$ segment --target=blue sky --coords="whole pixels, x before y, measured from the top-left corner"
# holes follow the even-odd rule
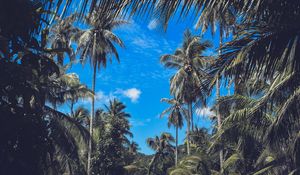
[[[96,92],[96,108],[101,107],[110,99],[117,98],[126,104],[127,108],[126,111],[131,114],[130,122],[132,126],[131,130],[134,135],[133,140],[139,144],[141,153],[150,154],[154,152],[146,146],[146,139],[165,132],[176,133],[173,128],[168,129],[166,118],[159,118],[160,113],[168,106],[160,102],[160,98],[170,97],[169,90],[169,80],[174,71],[166,69],[158,62],[161,55],[174,52],[176,48],[181,46],[184,30],[188,28],[192,29],[195,34],[201,33],[193,30],[193,22],[188,20],[182,21],[173,20],[169,25],[167,32],[163,32],[155,19],[144,20],[142,19],[131,19],[127,25],[125,25],[114,31],[124,42],[126,49],[118,48],[121,61],[119,65],[116,61],[108,65],[106,69],[102,69],[97,73]],[[92,71],[89,65],[83,66],[75,63],[69,71],[77,73],[83,83],[91,87]],[[195,117],[195,122],[201,127],[210,127],[210,122],[206,116],[211,112],[206,108],[201,110],[202,115]],[[218,45],[218,34],[213,38],[209,31],[204,35],[204,39],[211,40],[216,47],[208,51],[207,54],[213,54],[215,49]],[[180,131],[179,138],[179,143],[182,143],[185,135],[185,127]],[[80,101],[76,106],[83,105],[89,108],[90,104],[89,100]],[[65,112],[69,112],[68,108],[65,106],[60,109]],[[227,94],[226,90],[222,87],[221,94]],[[210,106],[214,99],[210,98]]]

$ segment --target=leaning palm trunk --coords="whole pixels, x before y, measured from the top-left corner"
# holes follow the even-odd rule
[[[178,162],[178,124],[177,122],[176,129],[176,143],[175,147],[176,145],[175,150],[175,165],[177,168]]]
[[[95,96],[93,96],[92,99],[92,107],[91,111],[90,126],[90,133],[89,146],[88,155],[87,170],[87,174],[90,175],[91,173],[91,162],[92,146],[93,128],[93,121],[95,113]],[[96,76],[97,64],[95,63],[97,62],[93,63],[93,69],[92,86],[92,91],[95,95],[95,90]],[[96,37],[96,32],[94,35],[94,43],[93,52],[93,56],[95,55]]]
[[[222,120],[221,116],[219,112],[219,104],[217,107],[216,115],[217,115],[218,131],[220,131],[221,130]],[[220,97],[220,85],[219,78],[218,76],[216,83],[216,96],[218,100]],[[222,172],[223,168],[223,149],[221,149],[219,153],[220,165],[220,172]],[[219,55],[223,54],[221,53],[222,41],[222,31],[220,26],[220,39],[219,48],[220,46]]]
[[[159,151],[157,149],[157,151],[149,164],[149,166],[148,173],[146,174],[150,175],[151,172],[153,168],[154,163],[159,156],[157,155],[159,155]]]
[[[192,105],[191,103],[188,103],[188,111],[187,126],[187,152],[189,156],[190,154],[190,129],[191,115],[192,111],[191,113]]]

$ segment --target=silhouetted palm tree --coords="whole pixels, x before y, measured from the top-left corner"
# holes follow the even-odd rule
[[[115,43],[124,48],[123,42],[111,31],[114,29],[124,23],[124,21],[120,21],[115,19],[113,15],[108,9],[99,9],[101,10],[94,11],[90,16],[86,18],[86,23],[90,28],[82,31],[78,37],[78,46],[77,51],[83,64],[89,59],[90,63],[93,68],[92,89],[93,93],[95,93],[96,75],[96,71],[102,66],[105,68],[108,60],[112,61],[112,55],[119,61],[119,56],[115,47],[114,44]],[[91,136],[93,131],[93,124],[92,124],[95,114],[94,107],[95,99],[93,96],[92,100],[92,104],[90,126],[90,130]],[[88,174],[90,170],[91,158],[92,144],[90,141],[90,149],[88,161]]]
[[[208,94],[206,85],[204,85],[204,80],[207,79],[208,75],[204,70],[204,65],[208,63],[209,58],[203,55],[204,51],[212,45],[207,41],[201,42],[201,38],[197,36],[193,36],[189,30],[186,30],[184,34],[184,39],[183,43],[182,48],[177,49],[173,55],[168,54],[161,57],[161,62],[165,67],[170,68],[174,68],[178,70],[172,77],[170,81],[171,83],[170,90],[176,99],[180,99],[188,105],[187,131],[187,141],[189,142],[190,125],[192,125],[192,131],[194,127],[193,118],[192,104],[199,99],[204,105],[207,94]],[[189,149],[188,150],[188,154],[190,154]]]
[[[168,126],[169,128],[172,124],[176,129],[175,150],[175,164],[177,167],[178,159],[178,129],[181,129],[183,125],[184,116],[185,118],[187,115],[187,110],[183,108],[183,104],[178,101],[174,99],[168,99],[164,98],[160,100],[162,101],[160,102],[165,102],[172,106],[170,106],[161,113],[161,117],[165,116],[163,115],[168,115]]]
[[[162,133],[160,137],[156,136],[155,138],[148,138],[147,141],[148,146],[155,151],[155,153],[149,164],[148,175],[153,171],[154,164],[157,163],[158,159],[163,158],[167,156],[170,156],[170,154],[174,153],[174,149],[171,143],[175,141],[172,135],[168,133]]]

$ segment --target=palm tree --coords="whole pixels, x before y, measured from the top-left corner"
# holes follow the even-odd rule
[[[48,82],[52,84],[48,86],[46,93],[46,100],[52,104],[54,109],[56,109],[58,105],[65,104],[63,103],[70,102],[70,112],[71,116],[74,115],[74,105],[79,99],[83,99],[93,97],[93,92],[80,82],[79,77],[76,73],[70,73],[66,74],[62,73],[59,77],[51,77]]]
[[[251,116],[243,117],[244,113],[248,113],[249,110],[258,102],[256,99],[245,96],[239,95],[229,96],[220,98],[217,104],[224,115],[225,118],[223,122],[220,130],[215,134],[215,138],[213,143],[210,149],[216,151],[223,149],[226,153],[224,159],[224,163],[221,172],[226,173],[232,174],[237,173],[243,174],[256,171],[262,169],[261,167],[260,159],[264,159],[267,150],[263,142],[263,136],[265,132],[271,124],[274,119],[271,116],[270,110],[266,109],[266,112],[258,113]]]
[[[123,110],[127,109],[126,108],[126,107],[123,103],[116,99],[114,99],[109,101],[109,106],[105,105],[106,111],[107,109],[107,114],[108,114],[114,117],[120,118],[120,119],[124,118],[128,118],[131,116]]]
[[[76,73],[67,73],[69,74],[65,74],[60,77],[61,85],[62,86],[66,89],[60,92],[62,94],[64,101],[69,101],[70,103],[70,111],[71,115],[74,115],[74,104],[80,99],[91,98],[94,96],[93,92],[89,89],[88,89],[86,85],[81,84],[79,77]]]
[[[128,145],[132,144],[132,148],[136,150],[134,142],[133,144],[129,141],[129,137],[132,137],[132,133],[130,132],[130,128],[129,119],[130,115],[124,111],[126,106],[121,102],[115,99],[110,101],[108,106],[106,106],[107,110],[103,114],[104,116],[101,123],[103,126],[101,131],[101,135],[99,135],[99,140],[96,140],[97,144],[96,154],[95,161],[93,165],[93,173],[115,174],[120,174],[124,167],[126,162],[125,158],[127,157],[128,153]]]
[[[178,129],[181,129],[183,125],[183,121],[184,115],[185,117],[187,113],[186,109],[183,108],[181,103],[178,101],[174,99],[168,99],[165,98],[161,99],[161,102],[165,102],[172,106],[170,106],[161,113],[161,117],[162,117],[167,114],[168,114],[168,127],[172,126],[173,124],[176,129],[176,136],[175,143],[176,141],[175,150],[175,164],[177,167],[178,159]]]
[[[89,110],[82,106],[80,106],[77,108],[76,109],[71,116],[73,118],[81,124],[82,126],[86,127],[90,124],[88,123],[90,114]]]
[[[77,15],[71,15],[66,18],[62,19],[63,18],[58,18],[56,19],[56,23],[50,27],[50,29],[46,28],[43,32],[43,36],[48,37],[44,39],[50,44],[51,49],[55,50],[56,52],[52,55],[57,57],[57,62],[59,66],[63,66],[64,65],[65,53],[67,53],[69,57],[71,62],[75,60],[75,56],[74,51],[71,45],[72,41],[77,33],[78,33],[79,29],[74,26],[73,24],[77,18]]]
[[[97,67],[99,70],[102,65],[105,69],[108,59],[112,62],[112,56],[116,56],[115,57],[119,63],[119,56],[115,47],[113,43],[115,43],[124,48],[124,45],[120,38],[119,38],[111,31],[114,29],[124,23],[124,21],[116,20],[111,12],[107,10],[101,9],[93,12],[86,20],[87,25],[91,27],[90,28],[81,32],[78,38],[78,45],[77,52],[80,56],[80,58],[83,64],[84,64],[88,58],[93,69],[92,88],[93,93],[95,93],[96,75]],[[95,115],[95,99],[93,96],[92,101],[92,105],[90,125],[90,132],[92,136],[93,130],[93,119]],[[88,157],[88,166],[87,164],[88,173],[90,173],[91,159],[92,143],[90,140],[90,149]]]
[[[222,123],[222,118],[219,108],[219,106],[216,106],[216,111],[217,123],[218,129],[220,132]],[[220,97],[220,78],[219,76],[221,75],[217,75],[218,77],[216,79],[216,99],[218,100]],[[221,149],[219,153],[220,163],[220,170],[222,173],[223,165],[223,160],[224,162],[223,154],[223,150]],[[222,46],[222,33],[221,24],[220,27],[220,42],[219,47],[221,48]],[[219,51],[219,56],[221,56],[221,49]]]
[[[172,169],[171,169],[169,174],[172,175],[176,175],[180,174],[182,175],[199,174],[199,173],[202,175],[210,175],[211,173],[211,171],[208,162],[204,159],[200,157],[196,156],[187,156],[189,157],[185,157],[182,161],[181,160],[179,166]]]
[[[168,133],[162,133],[160,137],[158,136],[157,136],[153,138],[148,138],[147,141],[148,146],[155,151],[155,153],[149,164],[148,175],[153,171],[154,164],[157,163],[158,159],[163,158],[167,156],[169,156],[170,152],[172,154],[174,151],[173,147],[171,143],[175,141],[172,135]]]
[[[77,143],[78,147],[77,148],[83,165],[86,165],[87,161],[88,145],[88,143],[89,139],[86,139],[92,137],[89,133],[88,131],[90,112],[89,110],[82,106],[80,106],[75,109],[75,111],[69,116],[74,120],[75,120],[77,125],[81,127],[85,128],[85,132],[87,132],[89,136],[84,139],[86,140],[78,139]]]
[[[55,146],[55,153],[53,159],[54,162],[57,161],[59,166],[57,168],[53,162],[53,168],[59,170],[57,171],[69,172],[70,174],[75,173],[85,173],[84,164],[86,161],[86,156],[84,156],[88,150],[88,141],[90,136],[88,131],[86,127],[84,126],[83,121],[85,117],[89,114],[82,108],[77,109],[74,116],[69,116],[50,108],[50,107],[45,106],[45,112],[48,116],[47,120],[49,120],[49,128],[51,131],[49,136]]]
[[[210,140],[210,136],[208,132],[208,129],[204,128],[199,128],[196,126],[194,131],[191,134],[191,139],[196,146],[202,150],[206,150],[206,148]]]
[[[265,173],[272,174],[285,174],[294,170],[296,164],[291,157],[296,154],[293,149],[297,146],[297,133],[292,134],[291,140],[287,142],[280,139],[281,138],[269,131],[273,129],[276,119],[276,112],[281,109],[281,103],[273,104],[273,102],[265,99],[270,96],[269,91],[278,91],[275,85],[278,85],[278,81],[273,82],[271,85],[266,82],[257,80],[256,76],[245,84],[238,84],[243,91],[241,91],[237,94],[220,98],[218,102],[219,109],[225,117],[221,129],[215,136],[214,142],[211,148],[218,150],[221,146],[226,153],[224,164],[222,169],[224,173],[255,174],[261,174]],[[282,99],[286,95],[286,91],[281,91],[281,93],[277,93],[275,99]],[[263,100],[265,104],[262,110],[257,109],[261,104]],[[271,146],[264,143],[272,141]],[[258,96],[262,96],[262,98],[258,98]],[[281,130],[281,134],[285,131]]]
[[[129,144],[130,142],[127,137],[128,136],[132,137],[133,136],[131,132],[130,131],[130,125],[128,119],[130,118],[130,114],[129,114],[124,111],[126,108],[126,106],[121,102],[116,99],[114,99],[109,101],[109,106],[105,105],[106,110],[107,108],[106,114],[110,117],[114,119],[119,120],[122,125],[119,129],[120,134],[122,142],[122,143],[127,144],[125,143]]]
[[[173,55],[169,54],[161,56],[161,62],[165,67],[169,68],[173,68],[178,69],[176,73],[171,79],[171,85],[170,90],[172,95],[174,95],[176,99],[179,99],[185,102],[188,106],[187,131],[187,139],[189,143],[190,124],[192,127],[192,131],[194,127],[193,118],[193,113],[192,106],[194,102],[198,99],[205,105],[205,99],[208,93],[206,87],[203,82],[208,77],[207,73],[203,70],[205,65],[209,58],[205,56],[203,56],[203,52],[211,46],[210,42],[206,41],[202,42],[200,40],[201,38],[197,36],[193,36],[189,30],[186,30],[184,34],[184,39],[183,43],[182,48],[177,49]],[[190,154],[189,147],[188,149],[188,154]]]

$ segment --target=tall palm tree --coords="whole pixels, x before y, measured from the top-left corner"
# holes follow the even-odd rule
[[[217,125],[219,132],[221,129],[222,122],[222,118],[219,108],[219,106],[216,106],[217,110],[216,108]],[[216,82],[216,99],[218,100],[220,97],[220,89],[221,85],[220,84],[220,78],[219,76],[221,75],[217,75]],[[219,153],[220,163],[220,170],[222,173],[223,165],[223,150],[221,149]],[[222,52],[221,53],[222,41],[222,32],[223,32],[221,28],[221,24],[220,26],[220,33],[219,50],[219,57],[221,56]]]
[[[115,47],[114,44],[115,43],[124,48],[124,45],[120,38],[115,35],[112,30],[121,25],[125,23],[124,21],[116,20],[109,10],[100,9],[96,11],[93,11],[91,15],[86,18],[86,23],[90,28],[81,32],[78,38],[78,46],[77,51],[83,64],[84,64],[88,58],[93,69],[92,88],[93,93],[95,93],[96,76],[96,72],[102,65],[105,69],[108,59],[112,62],[112,56],[116,56],[115,57],[119,63],[119,56]],[[93,119],[95,115],[95,96],[92,99],[92,105],[90,125],[90,132],[92,136],[93,130]],[[87,164],[88,173],[90,173],[91,160],[92,146],[92,141],[90,141],[90,150],[88,156],[88,166]]]
[[[204,70],[204,66],[209,59],[209,58],[203,55],[205,50],[212,46],[208,41],[201,42],[201,38],[197,36],[193,36],[189,30],[186,30],[184,34],[184,39],[183,43],[182,48],[177,49],[173,55],[171,54],[163,55],[161,58],[161,62],[165,67],[170,68],[174,68],[178,71],[172,76],[170,90],[176,99],[180,99],[186,103],[188,107],[187,130],[187,141],[189,142],[190,125],[192,125],[192,131],[194,127],[193,118],[193,114],[192,105],[198,98],[204,105],[207,93],[206,85],[204,85],[204,81],[208,76]],[[189,148],[187,153],[190,154]]]
[[[147,141],[147,145],[152,149],[156,152],[155,153],[149,164],[148,175],[153,171],[154,164],[157,163],[157,162],[159,158],[163,158],[167,156],[169,156],[169,154],[175,152],[171,143],[175,141],[172,135],[168,133],[162,133],[160,137],[158,136],[157,136],[153,138],[148,138]]]
[[[181,103],[178,101],[174,99],[170,99],[165,98],[161,99],[161,102],[165,102],[172,106],[170,106],[161,113],[161,117],[162,117],[167,114],[168,114],[168,126],[169,128],[172,124],[176,129],[175,150],[175,164],[177,167],[178,161],[178,129],[181,129],[183,125],[183,120],[187,113],[186,109],[183,108]]]

